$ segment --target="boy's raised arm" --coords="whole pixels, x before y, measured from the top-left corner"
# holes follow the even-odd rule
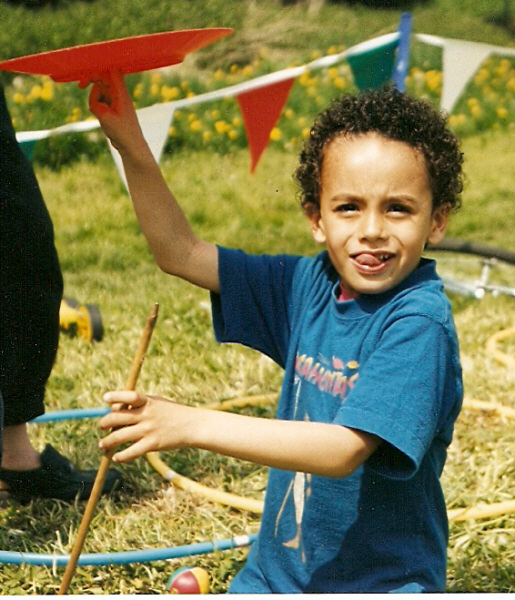
[[[219,291],[218,268],[218,255],[216,246],[199,239],[194,234],[182,210],[169,189],[155,160],[143,136],[132,102],[121,73],[113,72],[94,80],[90,96],[90,109],[97,116],[104,132],[121,155],[130,193],[138,220],[158,265],[163,271],[189,281],[194,284],[215,292]]]

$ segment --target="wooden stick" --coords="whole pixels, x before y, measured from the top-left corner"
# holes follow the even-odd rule
[[[104,454],[93,485],[77,535],[58,593],[58,595],[63,595],[67,594],[70,583],[75,571],[93,515],[96,505],[101,494],[102,490],[115,449],[111,449]],[[136,386],[137,381],[149,344],[158,315],[158,304],[155,304],[147,319],[136,354],[135,354],[125,387],[126,390],[134,390]]]

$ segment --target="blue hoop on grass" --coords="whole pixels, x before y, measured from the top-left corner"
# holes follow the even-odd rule
[[[144,550],[109,553],[83,554],[78,559],[78,566],[101,566],[148,562],[159,560],[165,560],[214,552],[248,546],[255,541],[257,534],[252,534],[214,541],[174,547]],[[10,564],[48,566],[64,566],[68,563],[70,558],[69,554],[58,555],[54,554],[30,553],[7,551],[0,551],[0,564]],[[30,422],[35,424],[64,420],[100,417],[110,411],[103,407],[99,408],[75,409],[50,412],[38,417]]]

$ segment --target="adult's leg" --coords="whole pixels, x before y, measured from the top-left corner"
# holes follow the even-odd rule
[[[59,335],[59,312],[63,289],[63,282],[54,240],[53,226],[33,170],[17,142],[3,91],[0,87],[0,287],[1,309],[0,336],[0,389],[2,393],[4,415],[0,483],[22,502],[36,496],[70,500],[78,495],[82,498],[89,497],[95,477],[95,471],[79,471],[48,444],[41,455],[32,447],[27,430],[27,422],[44,413],[44,401],[45,387],[56,357]],[[119,484],[120,478],[116,471],[110,470],[103,491],[108,491]]]

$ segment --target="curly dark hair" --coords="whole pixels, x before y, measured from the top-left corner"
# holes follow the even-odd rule
[[[463,156],[457,139],[447,127],[445,115],[439,112],[427,101],[414,98],[391,87],[378,90],[367,91],[354,95],[343,95],[318,116],[300,154],[300,163],[293,176],[300,187],[300,203],[305,211],[319,207],[320,180],[325,150],[329,143],[337,137],[359,135],[374,132],[388,139],[404,142],[421,152],[425,158],[432,190],[433,208],[448,204],[453,209],[458,209],[461,203],[460,197],[463,187],[463,176],[462,172]]]

